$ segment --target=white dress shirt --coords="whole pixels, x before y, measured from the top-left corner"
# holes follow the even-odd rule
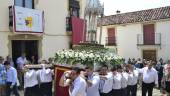
[[[26,58],[20,57],[18,57],[17,60],[17,62],[16,62],[19,69],[23,69],[24,65],[24,63],[25,65],[27,61]]]
[[[43,83],[47,83],[52,82],[52,70],[51,69],[47,69],[43,68],[44,69],[39,70],[39,74],[40,82]]]
[[[98,75],[97,74],[93,74],[93,75],[88,77],[88,81],[89,80],[92,82],[92,86],[88,87],[87,90],[87,96],[101,96],[99,95],[99,91],[98,88],[99,90],[99,85],[100,79]]]
[[[113,81],[113,76],[112,72],[109,72],[105,77],[108,79],[104,80],[104,84],[102,89],[101,92],[104,93],[110,93],[108,92],[112,91]],[[100,82],[101,82],[101,81],[100,80]]]
[[[129,72],[128,75],[128,85],[131,85],[132,86],[137,84],[138,80],[139,72],[137,70],[133,70],[133,72]]]
[[[73,87],[72,91],[70,90],[69,89],[70,93],[69,91],[70,95],[71,96],[87,96],[86,92],[87,86],[86,82],[83,78],[79,76],[79,77],[76,78],[73,83]]]
[[[157,72],[154,68],[148,69],[148,67],[143,67],[145,68],[139,69],[139,73],[142,73],[143,77],[143,82],[146,83],[151,83],[155,82],[155,84],[158,84],[158,76]]]
[[[26,72],[24,76],[24,88],[31,87],[32,87],[38,84],[38,73],[39,75],[38,71],[32,70],[30,70]]]
[[[116,73],[113,77],[113,89],[117,89],[115,90],[120,89],[121,89],[121,79],[122,77],[120,73],[116,72]]]
[[[127,72],[124,72],[120,73],[122,78],[121,79],[121,88],[126,88],[127,87],[128,79],[128,73]]]

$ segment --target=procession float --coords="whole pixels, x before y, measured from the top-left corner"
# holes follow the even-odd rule
[[[53,96],[69,96],[68,89],[68,87],[63,87],[59,86],[59,83],[60,79],[64,72],[69,70],[74,66],[80,67],[82,68],[86,66],[93,66],[94,70],[98,70],[97,69],[100,65],[100,64],[104,62],[105,63],[109,65],[107,66],[113,66],[117,64],[121,64],[122,62],[122,58],[115,53],[115,51],[104,47],[104,45],[101,45],[101,42],[102,32],[100,32],[99,41],[99,43],[98,43],[96,38],[97,26],[97,20],[98,18],[103,16],[104,12],[104,6],[100,4],[99,0],[87,0],[83,19],[75,18],[77,17],[72,16],[70,22],[71,20],[72,27],[71,25],[72,37],[72,42],[73,46],[72,49],[65,49],[57,51],[54,58],[55,62],[54,68],[55,72],[55,95]]]

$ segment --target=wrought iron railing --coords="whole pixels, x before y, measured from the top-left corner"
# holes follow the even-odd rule
[[[106,44],[104,45],[111,46],[116,46],[116,37],[106,37]]]
[[[154,33],[154,34],[149,37],[150,36],[144,36],[144,34],[137,34],[137,45],[161,45],[161,33]]]

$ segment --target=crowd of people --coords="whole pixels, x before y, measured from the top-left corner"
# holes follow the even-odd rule
[[[158,61],[149,61],[138,59],[137,60],[133,59],[129,59],[120,65],[116,65],[112,66],[106,63],[101,63],[99,68],[94,70],[94,66],[86,66],[85,68],[73,67],[72,70],[64,72],[61,78],[56,78],[60,80],[59,85],[63,87],[69,87],[68,93],[72,96],[137,96],[137,91],[139,86],[141,86],[142,96],[152,96],[154,86],[155,87],[166,91],[167,96],[170,96],[170,61],[164,62],[162,58]],[[18,91],[19,86],[23,87],[24,91],[24,96],[52,96],[53,77],[54,73],[53,69],[45,67],[53,62],[50,58],[49,61],[43,60],[39,62],[40,68],[30,68],[27,66],[28,62],[24,53],[16,60],[17,67],[15,68],[11,58],[8,56],[4,61],[4,58],[0,56],[0,96],[11,96],[12,93],[16,96],[21,96]]]
[[[18,80],[17,71],[13,66],[12,68],[10,61],[9,62],[7,58],[5,62],[4,59],[4,58],[0,56],[0,96],[11,96],[11,92],[12,92],[16,95],[14,96],[20,96],[18,91],[17,84]]]
[[[66,71],[63,75],[60,80],[59,85],[63,87],[69,86],[69,92],[70,96],[137,96],[137,93],[138,87],[141,83],[142,96],[152,96],[153,90],[154,87],[159,88],[165,88],[163,89],[167,91],[167,96],[169,96],[170,90],[170,65],[170,61],[163,63],[163,61],[161,58],[158,62],[152,61],[148,61],[139,59],[137,60],[132,60],[135,62],[133,62],[129,59],[128,61],[121,65],[116,65],[111,68],[106,63],[102,63],[99,69],[97,70],[92,70],[95,68],[87,66],[83,69],[78,67],[73,67],[71,71]]]
[[[39,69],[35,68],[28,68],[29,62],[26,58],[26,56],[24,53],[19,57],[17,58],[16,62],[17,66],[15,67],[14,63],[10,57],[11,56],[7,56],[5,60],[1,55],[0,58],[0,96],[13,96],[12,94],[16,95],[14,96],[23,96],[21,95],[20,95],[18,89],[23,90],[24,90],[24,96],[52,96],[52,91],[53,71],[51,68],[47,68],[46,65],[52,62],[50,58],[48,62],[45,60],[43,60],[39,61],[40,68]]]

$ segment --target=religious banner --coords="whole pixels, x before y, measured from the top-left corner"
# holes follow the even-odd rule
[[[72,34],[72,41],[73,45],[76,45],[82,42],[83,41],[85,36],[84,37],[85,33],[84,33],[86,25],[85,24],[85,20],[83,19],[77,18],[79,17],[72,16],[71,20],[72,24],[72,29],[73,33]]]
[[[17,6],[14,6],[14,17],[13,19],[14,25],[13,27],[15,32],[22,32],[26,33],[24,32],[37,33],[42,33],[44,30],[44,18],[43,11],[33,9],[25,8]]]
[[[68,67],[60,66],[56,65],[55,68],[55,95],[53,96],[69,96],[68,87],[63,87],[59,86],[59,83],[60,79],[64,72],[70,70],[70,68]]]

